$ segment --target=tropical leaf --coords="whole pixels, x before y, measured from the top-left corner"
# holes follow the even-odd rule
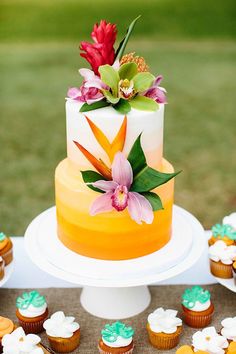
[[[99,69],[98,69],[101,76],[101,79],[103,82],[104,83],[110,87],[114,96],[117,97],[118,91],[119,76],[117,71],[111,66],[107,64],[106,65],[100,66]]]
[[[140,134],[137,138],[131,149],[131,150],[128,156],[128,161],[130,162],[133,172],[134,177],[147,166],[146,160],[141,144],[141,135],[143,134]]]
[[[122,114],[126,114],[130,112],[131,108],[130,104],[127,100],[121,99],[120,99],[118,103],[113,106],[113,108],[117,110],[118,112]]]
[[[80,144],[78,142],[74,141],[75,144],[78,148],[83,154],[86,158],[95,168],[95,169],[105,177],[105,179],[112,180],[111,171],[105,164],[102,160],[99,160],[87,150]]]
[[[87,185],[89,188],[97,192],[103,193],[105,192],[95,187],[88,183],[93,183],[99,180],[104,180],[104,176],[94,171],[90,170],[85,170],[87,171],[81,171],[82,176],[83,180]]]
[[[80,112],[86,112],[97,109],[109,106],[111,104],[105,100],[100,100],[102,101],[98,101],[93,103],[89,105],[86,103],[83,104],[80,109]]]
[[[111,150],[111,145],[107,137],[106,136],[99,127],[92,122],[86,115],[85,117],[96,139],[99,144],[106,152],[109,156],[110,148]]]
[[[140,72],[133,77],[134,87],[137,92],[141,92],[145,91],[150,88],[152,84],[155,79],[155,78],[151,73],[147,72]]]
[[[126,79],[130,80],[134,78],[138,72],[138,68],[136,63],[132,62],[129,63],[126,63],[121,66],[119,70],[119,75],[120,79]]]
[[[130,36],[133,30],[136,23],[141,16],[140,14],[137,18],[135,18],[129,26],[126,33],[125,37],[123,39],[120,43],[116,52],[115,59],[115,60],[118,59],[120,60],[123,55],[124,52]]]
[[[144,192],[142,193],[141,193],[150,203],[152,205],[153,211],[162,210],[164,209],[162,203],[161,199],[156,193],[152,192]]]
[[[139,172],[135,177],[132,184],[131,189],[132,191],[141,192],[147,192],[166,183],[180,173],[180,171],[175,173],[164,173],[157,171],[152,168],[148,166],[147,166]]]
[[[114,96],[113,95],[110,91],[106,90],[102,90],[102,92],[108,101],[112,104],[117,104],[119,102],[119,98]]]
[[[129,101],[132,108],[139,110],[150,111],[155,111],[157,110],[159,106],[157,102],[154,101],[154,100],[144,96],[137,95],[137,96],[133,98],[133,99]]]
[[[111,148],[110,154],[109,156],[111,161],[113,161],[115,154],[120,151],[123,151],[124,146],[126,137],[127,125],[127,117],[125,116],[121,126],[117,134],[112,143]]]

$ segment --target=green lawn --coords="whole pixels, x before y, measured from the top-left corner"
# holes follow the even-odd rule
[[[0,217],[1,227],[6,233],[22,235],[29,221],[40,212],[54,203],[54,186],[53,173],[56,165],[66,154],[64,99],[67,87],[79,83],[78,68],[86,64],[79,56],[77,46],[83,35],[87,37],[93,22],[101,18],[113,20],[119,19],[120,29],[122,22],[126,25],[138,13],[143,13],[143,18],[140,22],[129,44],[128,50],[135,50],[146,58],[153,72],[162,73],[165,78],[163,85],[168,91],[168,105],[166,109],[165,132],[165,155],[177,169],[183,169],[183,173],[176,179],[176,202],[197,215],[206,228],[221,220],[222,216],[236,209],[235,173],[236,169],[235,139],[236,133],[235,115],[236,67],[236,50],[235,33],[233,29],[234,1],[195,1],[180,0],[177,7],[175,0],[145,1],[145,10],[141,0],[136,2],[135,11],[132,7],[133,2],[117,1],[121,6],[112,6],[113,2],[99,0],[87,2],[95,6],[90,6],[80,1],[57,1],[9,0],[1,2],[1,19],[0,38],[2,38],[0,63],[1,87],[1,113],[0,140],[1,144],[0,167]],[[126,10],[121,21],[121,8]]]

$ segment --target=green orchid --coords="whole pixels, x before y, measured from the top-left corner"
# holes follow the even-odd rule
[[[28,292],[24,292],[21,297],[18,297],[16,301],[16,305],[18,309],[22,309],[23,310],[28,309],[29,306],[32,305],[35,307],[39,307],[43,306],[46,302],[45,297],[39,294],[39,292],[34,290],[35,291]]]
[[[203,304],[207,302],[210,298],[211,296],[209,291],[203,289],[202,287],[198,286],[193,286],[192,288],[186,289],[183,295],[182,296],[182,303],[186,308],[190,309],[194,307],[197,301]]]
[[[134,331],[131,326],[128,326],[128,327],[123,323],[118,321],[111,324],[106,324],[104,328],[101,332],[102,336],[107,342],[112,343],[113,343],[117,340],[118,336],[123,337],[121,338],[127,339],[132,337],[134,333]]]
[[[214,237],[219,237],[224,238],[225,236],[229,238],[231,240],[236,240],[236,232],[231,225],[227,224],[217,224],[212,227],[212,233]]]
[[[103,89],[102,91],[107,101],[116,109],[120,112],[124,114],[128,113],[131,109],[131,107],[136,109],[150,111],[154,111],[158,109],[158,103],[153,100],[140,94],[151,88],[155,78],[151,73],[147,72],[138,72],[138,68],[136,63],[131,62],[123,64],[117,71],[113,66],[108,65],[104,65],[99,67],[99,71],[101,78],[102,82],[107,85],[110,89]]]
[[[2,232],[0,232],[0,242],[2,242],[6,239],[6,235]]]

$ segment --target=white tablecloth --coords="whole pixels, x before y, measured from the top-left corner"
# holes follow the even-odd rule
[[[4,285],[5,288],[37,288],[60,287],[77,287],[77,286],[49,275],[42,271],[31,261],[24,248],[24,241],[23,237],[13,237],[14,251],[14,269],[13,273],[11,277]],[[173,278],[158,284],[166,285],[167,284],[211,284],[216,282],[209,272],[209,264],[207,252],[207,248],[204,253],[197,263],[190,269],[179,275]],[[209,237],[209,233],[206,231],[206,237]]]

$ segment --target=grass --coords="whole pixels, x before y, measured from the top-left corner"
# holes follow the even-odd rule
[[[236,161],[235,150],[235,110],[236,44],[231,25],[233,13],[233,1],[226,1],[220,12],[220,1],[208,1],[201,9],[202,0],[197,2],[180,0],[182,6],[174,6],[173,0],[150,1],[146,1],[145,13],[149,14],[148,20],[144,16],[129,44],[129,50],[138,50],[148,60],[153,72],[163,74],[165,78],[163,85],[167,88],[169,104],[166,108],[165,133],[165,156],[175,165],[176,169],[183,169],[183,173],[176,179],[176,202],[194,213],[203,223],[205,227],[209,227],[235,208],[236,203],[235,180]],[[77,44],[83,35],[87,36],[93,22],[102,17],[116,20],[121,11],[120,7],[112,8],[111,3],[107,1],[101,11],[100,4],[105,4],[103,0],[96,1],[96,6],[88,12],[89,5],[79,2],[80,13],[75,11],[77,1],[15,1],[1,1],[1,15],[3,19],[0,32],[2,38],[0,63],[1,87],[1,118],[0,138],[1,144],[0,167],[0,213],[1,229],[10,234],[23,234],[30,220],[40,212],[54,203],[54,184],[53,175],[56,164],[66,155],[64,97],[68,86],[78,85],[79,79],[76,70],[85,64],[78,54]],[[121,0],[122,5],[127,7],[122,22],[128,23],[134,12],[131,5]],[[187,22],[187,11],[190,6],[191,2],[191,14],[201,14],[198,27],[190,14]],[[135,13],[141,13],[142,1],[136,1]],[[206,12],[211,7],[212,14],[207,27]],[[211,24],[215,21],[214,34]],[[88,18],[83,18],[87,10]],[[218,26],[220,18],[223,26]]]

